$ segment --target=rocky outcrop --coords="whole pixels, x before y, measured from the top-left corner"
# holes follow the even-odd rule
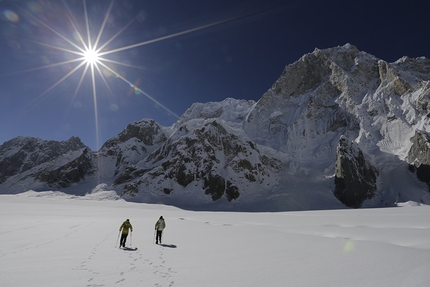
[[[167,140],[167,137],[161,126],[153,120],[149,119],[145,119],[140,121],[130,123],[121,133],[105,142],[99,152],[100,157],[102,162],[106,162],[109,159],[115,163],[115,171],[114,175],[117,175],[122,172],[128,167],[140,161]],[[106,173],[105,176],[109,176]]]
[[[161,126],[151,119],[145,119],[140,121],[131,123],[120,133],[115,137],[110,139],[103,144],[101,150],[110,149],[113,147],[126,142],[132,139],[142,143],[147,146],[152,146],[163,142],[166,140],[166,136],[163,132]]]
[[[422,87],[422,92],[419,96],[417,102],[417,106],[416,104],[417,109],[420,113],[420,114],[429,118],[430,118],[430,81],[427,81],[422,83],[423,89]]]
[[[220,102],[199,103],[195,103],[188,109],[185,112],[180,118],[175,125],[175,129],[178,128],[184,127],[184,123],[197,119],[215,119],[222,120],[229,123],[229,125],[236,124],[240,127],[242,127],[242,124],[252,107],[255,105],[255,101],[251,100],[239,100],[231,98],[228,98]]]
[[[173,136],[147,158],[144,163],[139,163],[140,169],[134,168],[128,169],[118,176],[125,181],[116,181],[115,184],[119,184],[132,181],[124,186],[124,194],[134,195],[150,191],[154,193],[165,194],[177,193],[193,185],[195,190],[200,188],[201,192],[209,196],[214,202],[224,197],[229,201],[238,199],[243,191],[246,191],[246,186],[253,185],[263,185],[273,180],[269,177],[275,172],[282,170],[282,166],[279,160],[262,155],[253,143],[235,135],[227,127],[215,120],[205,122],[200,128],[190,130],[188,134]]]
[[[416,172],[417,178],[421,181],[427,183],[430,191],[430,133],[425,132],[420,130],[416,130],[415,134],[411,139],[412,145],[409,151],[408,155],[407,160],[410,165],[410,171]]]
[[[93,156],[91,151],[89,148],[85,148],[80,152],[79,152],[75,158],[66,160],[62,166],[54,165],[46,168],[36,174],[35,179],[41,182],[45,182],[49,187],[58,188],[64,188],[69,187],[73,184],[84,180],[88,176],[92,176],[96,171],[94,164]],[[57,162],[61,162],[60,160]]]
[[[372,199],[374,196],[377,189],[376,182],[378,175],[378,171],[375,167],[371,165],[355,142],[353,142],[342,136],[339,141],[337,152],[335,174],[335,186],[334,195],[343,203],[348,207],[359,208],[365,200]]]

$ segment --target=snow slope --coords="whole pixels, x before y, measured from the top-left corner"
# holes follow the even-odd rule
[[[412,202],[404,203],[395,208],[265,213],[194,212],[161,205],[153,205],[130,203],[118,198],[115,193],[101,189],[89,195],[79,197],[57,192],[28,192],[16,195],[0,195],[0,239],[0,285],[9,287],[22,286],[63,286],[182,286],[190,287],[213,286],[333,286],[427,286],[430,281],[430,207]],[[116,248],[120,225],[128,217],[133,225],[134,231],[128,239],[126,251]],[[153,230],[155,222],[161,214],[165,217],[167,225],[162,246],[153,244]]]

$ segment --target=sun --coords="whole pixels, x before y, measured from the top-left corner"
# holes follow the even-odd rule
[[[83,54],[83,59],[85,63],[92,65],[94,65],[100,62],[100,56],[98,52],[94,49],[87,49]]]

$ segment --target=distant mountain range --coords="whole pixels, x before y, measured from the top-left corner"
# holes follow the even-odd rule
[[[430,204],[430,60],[426,58],[401,58],[392,64],[347,45],[322,50],[316,49],[285,68],[282,74],[258,102],[228,98],[221,102],[194,103],[172,127],[163,127],[150,118],[131,123],[117,136],[108,140],[99,151],[93,152],[76,137],[60,142],[24,137],[13,138],[0,146],[0,193],[17,193],[29,190],[61,190],[67,193],[81,195],[102,189],[115,191],[128,201],[169,204],[183,208],[200,210],[274,211],[395,206],[397,202],[410,200]]]

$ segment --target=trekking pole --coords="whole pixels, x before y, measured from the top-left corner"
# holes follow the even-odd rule
[[[119,231],[117,240],[115,246],[116,249],[118,242],[120,235],[120,231]]]
[[[153,245],[155,243],[156,231],[155,229],[154,232]]]
[[[132,247],[132,236],[133,232],[131,232],[130,235],[130,247]]]

